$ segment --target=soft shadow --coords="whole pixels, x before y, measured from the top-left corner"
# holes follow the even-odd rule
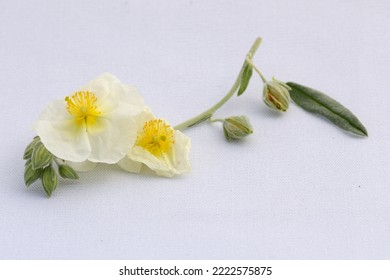
[[[256,114],[261,116],[262,117],[276,119],[282,118],[285,113],[281,112],[278,112],[267,107],[266,105],[261,104],[259,104],[264,106],[256,106]]]
[[[251,99],[250,97],[249,105],[246,104],[247,107],[245,109],[250,111],[251,114],[271,119],[277,119],[283,117],[284,114],[289,113],[287,112],[285,113],[276,111],[266,106],[264,102],[260,99],[258,98],[254,98],[253,95]]]

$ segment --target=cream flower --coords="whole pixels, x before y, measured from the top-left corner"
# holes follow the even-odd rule
[[[53,102],[43,111],[36,122],[34,127],[42,142],[49,151],[57,157],[69,161],[79,163],[97,162],[116,163],[127,154],[137,138],[137,124],[134,118],[145,109],[143,100],[134,87],[122,84],[115,76],[105,73],[93,80],[63,99]]]
[[[148,109],[145,109],[144,112],[137,117],[138,127],[138,135],[133,147],[125,158],[118,162],[118,165],[125,170],[131,172],[140,172],[143,163],[160,176],[171,177],[190,171],[189,155],[190,145],[190,139],[178,130],[174,130],[171,126],[161,119],[156,119]]]

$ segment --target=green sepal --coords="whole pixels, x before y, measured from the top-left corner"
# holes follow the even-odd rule
[[[79,177],[75,170],[71,167],[68,165],[59,165],[58,168],[58,172],[62,178],[69,179],[79,179]]]
[[[240,85],[237,95],[239,96],[244,93],[247,88],[248,85],[253,72],[253,66],[248,63],[247,63],[244,68],[241,78]]]
[[[39,136],[35,136],[32,141],[26,148],[24,152],[23,159],[26,160],[30,158],[31,158],[31,157],[33,150],[34,145],[40,140]]]
[[[31,157],[32,169],[36,170],[37,169],[43,168],[47,166],[51,163],[53,159],[53,155],[48,151],[41,141],[36,141],[38,142],[34,145],[33,150]]]
[[[291,88],[289,91],[291,97],[296,104],[305,110],[313,113],[318,114],[323,116],[339,127],[345,130],[361,136],[368,136],[367,130],[364,126],[354,114],[338,102],[325,94],[314,89],[298,84],[292,82],[288,82],[287,85]]]
[[[32,166],[31,161],[26,161],[28,162],[25,167],[24,176],[24,180],[27,187],[37,180],[38,179],[39,179],[43,172],[43,169],[35,169],[37,170],[32,169]]]
[[[50,197],[52,193],[56,188],[58,184],[58,176],[54,169],[50,164],[49,166],[44,169],[42,177],[42,183],[46,194]]]

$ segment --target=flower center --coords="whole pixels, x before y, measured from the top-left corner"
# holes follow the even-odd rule
[[[96,97],[91,91],[80,91],[71,96],[67,96],[65,99],[67,106],[66,108],[69,113],[70,114],[75,117],[77,123],[81,124],[84,120],[87,125],[92,125],[96,122],[96,118],[102,113],[96,108],[98,107],[94,104],[98,101]]]
[[[136,145],[139,146],[148,151],[152,154],[158,157],[165,153],[169,152],[171,150],[174,143],[174,131],[172,127],[164,122],[163,120],[159,119],[155,119],[145,122],[142,132],[138,134]]]

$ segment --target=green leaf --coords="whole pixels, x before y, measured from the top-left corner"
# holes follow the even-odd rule
[[[43,169],[41,169],[33,170],[32,167],[31,160],[25,167],[24,176],[24,180],[27,187],[37,180],[38,179],[39,179],[43,171]]]
[[[71,167],[68,165],[59,165],[58,170],[60,176],[66,179],[79,179],[79,177],[75,170]]]
[[[32,142],[30,142],[30,143],[26,148],[24,152],[23,159],[27,160],[27,159],[31,158],[31,157],[33,150],[34,145],[41,139],[37,136],[33,138]]]
[[[58,184],[58,178],[57,174],[51,165],[50,165],[44,169],[42,177],[42,183],[45,191],[48,196],[50,197],[52,193],[56,188]]]
[[[248,62],[244,68],[241,78],[240,85],[238,92],[238,96],[239,96],[244,93],[247,88],[250,79],[252,75],[253,69],[253,68]]]
[[[291,97],[297,105],[310,112],[324,116],[336,125],[343,129],[358,135],[363,136],[368,136],[367,130],[355,115],[350,111],[338,102],[323,93],[308,87],[291,82],[288,82],[287,85],[291,87],[290,94]]]
[[[33,151],[31,157],[32,169],[36,170],[37,169],[43,168],[50,164],[53,160],[53,156],[39,140],[35,145],[34,144]]]

